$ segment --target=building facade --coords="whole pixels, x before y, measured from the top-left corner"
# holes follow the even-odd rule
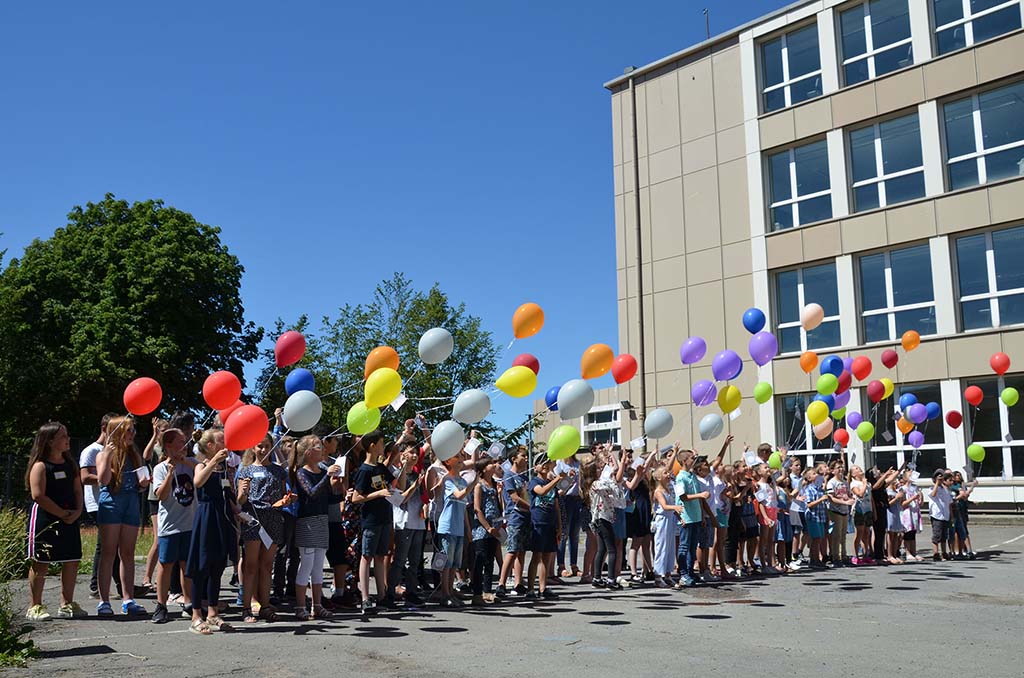
[[[976,441],[987,449],[984,462],[971,468],[979,477],[978,502],[1024,505],[1024,403],[1009,408],[997,397],[1004,387],[1024,388],[1024,36],[1021,0],[820,0],[796,4],[607,82],[611,93],[620,351],[643,355],[646,406],[668,408],[677,423],[672,435],[685,444],[700,444],[697,423],[710,410],[691,403],[691,384],[711,377],[711,356],[728,347],[746,357],[749,336],[740,319],[748,307],[762,308],[780,344],[780,356],[761,369],[748,359],[735,383],[745,395],[738,414],[725,426],[740,442],[785,444],[809,458],[831,454],[831,440],[816,441],[802,412],[813,393],[817,371],[805,375],[798,364],[801,351],[871,358],[874,378],[890,376],[897,392],[873,413],[878,433],[869,448],[851,441],[851,454],[885,468],[913,460],[924,477],[937,467],[965,468],[966,446]],[[953,429],[940,418],[924,425],[925,443],[915,455],[894,424],[893,404],[906,392],[964,414],[964,425]],[[910,328],[919,331],[923,343],[889,371],[878,358]],[[709,355],[691,367],[680,363],[679,346],[692,334],[706,338]],[[813,301],[825,307],[825,321],[811,333],[800,328],[800,309]],[[605,396],[607,402],[643,400],[639,378]],[[864,383],[855,382],[848,410],[871,414]],[[988,357],[1002,350],[1015,363],[1004,377],[994,375]],[[773,400],[758,406],[750,396],[758,380],[773,384]],[[967,385],[980,385],[986,396],[980,408],[969,407],[962,395]],[[640,435],[640,422],[621,417],[621,440]]]

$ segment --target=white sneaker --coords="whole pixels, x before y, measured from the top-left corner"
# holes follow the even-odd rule
[[[36,605],[29,608],[26,614],[26,619],[33,621],[43,621],[50,620],[52,617],[45,605]]]
[[[796,561],[794,561],[789,564],[789,569],[792,571],[797,571],[801,569],[801,565]]]

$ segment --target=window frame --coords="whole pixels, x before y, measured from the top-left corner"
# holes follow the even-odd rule
[[[870,446],[871,452],[896,453],[897,463],[901,465],[911,460],[916,461],[917,455],[923,452],[943,451],[944,455],[944,463],[948,465],[949,461],[946,451],[949,446],[943,421],[941,417],[934,425],[942,433],[943,439],[940,443],[926,442],[916,449],[909,445],[906,440],[908,434],[903,434],[893,420],[893,441],[880,444],[872,440]],[[932,387],[939,391],[939,396],[936,402],[942,403],[941,394],[941,378],[934,381],[911,382],[904,384],[898,384],[892,396],[884,402],[886,408],[891,407],[894,414],[899,409],[898,405],[900,396],[906,393],[915,391],[912,387]],[[881,403],[872,410],[877,412],[877,408],[883,406]],[[875,440],[881,438],[880,433]],[[909,452],[910,459],[906,458]]]
[[[1024,287],[999,290],[998,288],[993,235],[1000,232],[1016,229],[1024,229],[1024,223],[1004,228],[989,229],[984,231],[960,234],[951,240],[951,257],[954,271],[955,299],[957,306],[957,321],[960,331],[966,333],[987,332],[1024,325],[1024,323],[1002,324],[1000,320],[999,300],[1003,297],[1024,294]],[[985,236],[985,261],[988,292],[966,295],[962,293],[960,283],[960,264],[957,249],[957,245],[960,240],[981,235]],[[988,300],[992,324],[986,327],[968,329],[964,327],[962,306],[965,303]]]
[[[799,203],[831,195],[833,191],[828,143],[826,138],[822,137],[809,140],[803,139],[801,143],[784,148],[767,151],[762,153],[764,168],[763,172],[766,183],[765,190],[767,194],[767,222],[771,233],[780,232],[801,227],[834,218],[834,214],[824,220],[801,222]],[[828,175],[829,187],[826,189],[802,195],[797,194],[798,187],[796,155],[796,150],[801,148],[822,143],[825,150],[825,168]],[[782,153],[787,153],[788,179],[791,197],[786,199],[773,202],[772,185],[771,158]],[[793,217],[791,226],[776,228],[771,214],[775,208],[791,206]]]
[[[817,393],[812,391],[780,394],[773,395],[772,404],[775,414],[777,431],[782,435],[786,436],[784,442],[789,452],[790,456],[799,455],[806,469],[816,456],[838,457],[841,453],[836,451],[834,447],[834,434],[821,441],[813,435],[813,428],[806,415],[807,408]],[[783,431],[787,409],[783,407],[784,401],[792,398],[802,398],[800,418],[803,435],[803,447],[790,446],[790,442],[794,439],[793,427],[788,431]],[[833,417],[833,431],[845,426],[845,417],[837,421]],[[824,441],[829,441],[828,445],[820,447],[814,447],[815,443]]]
[[[916,197],[893,203],[886,200],[885,181],[920,173],[925,180],[926,164],[919,111],[916,109],[906,110],[874,120],[870,123],[848,128],[844,131],[844,137],[847,171],[850,181],[848,189],[852,215],[921,199],[927,195],[927,191]],[[916,116],[918,125],[918,140],[921,152],[921,166],[914,168],[884,174],[884,161],[880,131],[882,124],[910,116]],[[876,176],[869,179],[853,182],[853,150],[851,134],[869,128],[873,131],[875,166]],[[877,207],[857,209],[855,196],[856,189],[878,183],[879,203]]]
[[[816,19],[813,19],[801,25],[787,26],[785,31],[775,35],[764,37],[757,41],[757,57],[759,68],[758,78],[759,100],[759,108],[762,114],[770,114],[787,109],[793,106],[791,87],[795,84],[814,77],[823,78],[823,68],[821,48],[821,38]],[[818,69],[809,73],[801,75],[791,80],[789,72],[790,67],[788,57],[788,35],[812,26],[815,28],[819,62]],[[779,83],[765,87],[764,80],[765,69],[764,67],[763,46],[775,40],[781,40],[781,47],[783,80]],[[766,104],[766,94],[783,88],[784,103],[782,107],[769,110]],[[809,101],[824,96],[824,82],[822,81],[821,94],[804,101]]]
[[[911,45],[911,63],[901,68],[907,68],[916,64],[917,55],[913,51],[913,26],[911,22],[911,34],[896,42],[879,47],[874,47],[874,37],[871,25],[870,0],[857,0],[859,1],[838,9],[838,15],[836,19],[836,44],[841,56],[839,68],[844,87],[859,85],[879,77],[876,71],[875,58],[880,53],[905,45]],[[864,8],[865,53],[848,58],[843,52],[842,14],[859,6]],[[846,66],[867,59],[868,71],[867,79],[853,83],[846,82]],[[909,21],[910,7],[910,0],[906,0]],[[881,75],[886,75],[896,72],[899,68],[887,72]]]
[[[797,320],[781,322],[781,311],[778,307],[778,274],[797,272],[797,308],[802,309],[807,304],[804,289],[804,273],[805,269],[831,265],[835,273],[838,287],[839,270],[834,260],[817,263],[810,263],[797,267],[774,270],[771,277],[772,287],[772,293],[771,302],[774,310],[773,317],[779,319],[775,324],[774,330],[777,336],[781,336],[781,330],[797,327],[800,331],[800,352],[792,352],[782,353],[780,348],[780,355],[795,355],[809,350],[820,351],[839,349],[842,345],[842,336],[840,330],[840,343],[833,346],[825,346],[808,349],[807,334],[798,315]],[[822,321],[822,325],[829,322],[839,322],[841,331],[841,307],[840,312],[834,315],[826,315]]]
[[[974,20],[1006,9],[1015,5],[1022,14],[1022,25],[1024,25],[1024,4],[1019,0],[1006,0],[1000,4],[980,11],[974,14],[971,13],[971,0],[961,0],[963,15],[960,19],[941,25],[936,23],[934,7],[935,0],[931,0],[928,4],[929,18],[932,29],[931,34],[933,54],[936,58],[951,54],[978,44],[974,39],[973,24]],[[944,53],[939,52],[938,33],[955,27],[964,24],[964,47]],[[1001,37],[1008,33],[1002,33],[987,39],[983,42]]]
[[[988,375],[975,379],[967,379],[961,380],[961,411],[965,413],[964,420],[964,445],[978,444],[986,449],[986,455],[991,451],[998,450],[1002,460],[1002,474],[998,476],[976,476],[981,467],[965,457],[965,462],[975,477],[981,478],[1008,480],[1012,478],[1024,477],[1024,469],[1013,469],[1011,448],[1024,446],[1024,439],[1020,440],[1011,438],[1010,442],[1006,442],[1006,437],[1010,432],[1009,408],[996,396],[998,408],[1001,440],[997,441],[980,441],[974,440],[974,417],[966,414],[973,412],[973,407],[963,399],[962,392],[968,385],[995,380],[997,384],[996,393],[1000,394],[1006,386],[1006,375]],[[1016,372],[1008,375],[1012,377],[1020,377],[1022,373]]]
[[[945,191],[968,190],[987,185],[988,181],[985,157],[1024,146],[1024,138],[1016,141],[987,149],[983,148],[984,140],[984,130],[982,124],[980,101],[980,95],[1021,84],[1024,84],[1024,80],[1018,78],[1008,82],[1003,81],[993,86],[975,90],[967,95],[941,100],[940,130],[942,143]],[[945,110],[947,105],[964,101],[968,99],[971,103],[973,132],[974,136],[974,151],[951,158],[949,154],[946,129],[947,125]],[[952,185],[950,169],[953,164],[973,159],[976,165],[978,180],[977,184],[954,189]],[[1001,179],[998,181],[1007,181],[1019,178],[1023,175]]]
[[[602,433],[606,431],[610,432],[610,441],[615,444],[621,444],[621,418],[620,414],[621,404],[614,404],[610,405],[601,405],[593,407],[586,413],[582,416],[581,427],[581,431],[584,444],[590,445],[586,442],[589,438],[588,434],[593,434]],[[602,413],[609,411],[613,412],[611,422],[590,423],[588,420],[589,415],[593,414]]]
[[[929,263],[932,264],[930,242],[909,244],[883,250],[863,253],[856,258],[855,275],[859,330],[862,345],[870,345],[888,343],[901,340],[896,328],[896,313],[930,307],[938,308],[938,302],[933,279],[931,281],[933,301],[927,302],[918,302],[897,306],[893,305],[895,293],[893,288],[891,254],[898,251],[922,247],[928,252]],[[884,308],[868,310],[864,309],[861,262],[865,257],[879,255],[884,254],[884,274],[886,298],[886,304]],[[889,331],[889,338],[880,340],[867,340],[865,318],[879,315],[888,314],[887,322]],[[937,321],[935,332],[929,334],[921,333],[922,337],[940,336]],[[934,264],[930,267],[934,273]]]

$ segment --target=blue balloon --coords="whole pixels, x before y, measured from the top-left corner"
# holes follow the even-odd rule
[[[824,395],[818,394],[814,396],[813,401],[820,401],[826,403],[827,406],[830,413],[835,409],[835,398],[831,395]]]
[[[549,411],[557,411],[558,409],[557,402],[560,386],[553,386],[545,393],[545,402]]]
[[[291,371],[286,378],[285,383],[285,389],[288,396],[300,391],[315,391],[315,380],[313,374],[308,370],[304,368],[296,368]]]
[[[752,334],[756,334],[762,330],[766,323],[766,318],[763,312],[757,308],[749,308],[744,314],[742,320],[744,326],[747,331]]]
[[[838,356],[832,355],[823,359],[820,364],[820,374],[832,374],[838,378],[842,373],[844,369],[843,359]]]
[[[936,419],[940,417],[942,412],[940,404],[936,402],[930,402],[926,404],[927,412],[927,419],[930,420]]]
[[[913,405],[918,403],[916,396],[910,393],[900,395],[899,404],[901,411],[905,412]]]

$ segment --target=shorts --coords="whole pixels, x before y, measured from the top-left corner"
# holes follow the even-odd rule
[[[540,523],[532,522],[531,541],[531,549],[533,552],[546,553],[552,553],[558,550],[556,535],[556,525],[552,523]]]
[[[939,519],[931,518],[932,538],[932,544],[938,544],[946,540],[946,536],[949,529],[949,521]]]
[[[958,513],[952,522],[952,532],[963,541],[969,537],[969,531],[967,527],[967,521]]]
[[[445,555],[445,569],[457,569],[461,567],[465,542],[465,537],[452,535],[442,534],[441,536],[442,550]]]
[[[189,550],[192,531],[187,531],[158,537],[158,559],[161,564],[169,564],[188,560]]]
[[[616,509],[616,519],[613,525],[614,538],[617,540],[624,540],[626,537],[626,514],[624,509]]]
[[[705,548],[712,548],[714,544],[717,530],[717,525],[716,521],[710,521],[705,525],[704,544]]]
[[[854,512],[854,525],[858,527],[868,527],[873,526],[874,522],[873,513],[869,512],[864,513]]]
[[[100,492],[98,500],[97,524],[101,525],[108,524],[118,524],[139,527],[141,526],[140,504],[137,493],[124,491],[114,495],[109,494],[104,486]]]
[[[718,528],[729,528],[729,512],[721,510],[716,511],[716,520]]]
[[[28,526],[28,556],[30,560],[40,563],[80,562],[82,556],[80,528],[78,521],[70,525],[54,518],[37,504],[33,503]]]
[[[151,517],[158,516],[160,504],[158,500],[148,500],[148,515]]]
[[[377,557],[386,556],[390,550],[392,529],[392,525],[385,525],[378,527],[364,527],[361,540],[361,554],[365,557]]]
[[[815,539],[825,538],[825,523],[812,520],[806,523],[805,528],[810,538]]]
[[[509,524],[507,527],[507,534],[506,549],[507,553],[521,553],[530,550],[530,542],[532,534],[532,525],[528,522],[520,525],[515,525]]]
[[[326,557],[328,562],[332,568],[345,565],[354,568],[357,564],[351,561],[348,554],[351,541],[346,535],[343,523],[329,523],[329,546],[326,553]]]

